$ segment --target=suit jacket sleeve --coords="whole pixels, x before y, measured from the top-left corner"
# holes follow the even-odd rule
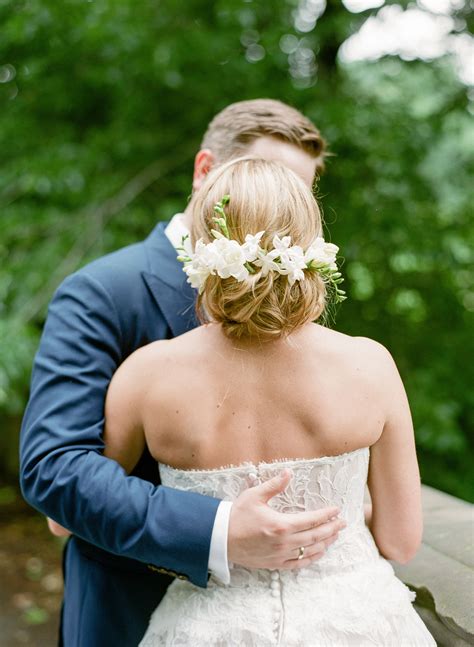
[[[119,314],[112,299],[102,284],[84,271],[67,278],[52,301],[33,371],[30,398],[22,424],[20,450],[20,477],[23,494],[30,504],[68,528],[79,537],[110,552],[152,564],[186,575],[195,585],[206,586],[209,550],[214,520],[219,500],[158,485],[127,474],[117,463],[103,456],[103,417],[105,394],[113,373],[123,358],[124,339]]]

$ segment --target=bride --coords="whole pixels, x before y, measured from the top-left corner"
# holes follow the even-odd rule
[[[389,352],[374,340],[346,336],[313,322],[323,315],[327,304],[344,298],[335,261],[336,246],[323,242],[321,215],[310,190],[298,176],[279,163],[240,157],[212,171],[196,197],[192,240],[184,240],[178,254],[190,283],[199,290],[198,307],[204,325],[173,340],[158,341],[137,351],[124,362],[111,381],[106,404],[106,453],[131,472],[146,443],[159,465],[162,484],[229,500],[280,473],[289,482],[285,492],[271,500],[272,507],[287,514],[337,505],[347,526],[323,556],[305,551],[313,542],[312,531],[300,532],[300,545],[287,561],[304,560],[303,568],[292,570],[249,570],[233,563],[228,584],[211,576],[205,590],[177,578],[152,616],[141,646],[281,646],[290,647],[363,645],[424,646],[436,644],[412,606],[413,595],[395,576],[388,559],[404,563],[414,556],[422,538],[420,483],[409,405],[399,375]],[[368,484],[372,502],[364,517],[364,488]]]

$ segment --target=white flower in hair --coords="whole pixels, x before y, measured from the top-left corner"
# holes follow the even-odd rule
[[[194,259],[184,266],[184,271],[188,277],[188,282],[192,287],[201,291],[208,277],[210,276],[211,272],[207,267],[200,263],[199,259]]]
[[[302,248],[298,246],[293,246],[287,251],[288,259],[284,265],[284,269],[287,271],[289,284],[292,285],[297,281],[304,280],[304,274],[303,270],[307,269],[307,265],[304,256],[304,252]]]
[[[186,256],[177,257],[186,259],[184,267],[184,271],[188,277],[188,281],[193,288],[201,289],[208,277],[213,271],[215,260],[215,256],[210,248],[204,244],[202,240],[197,242],[194,253],[187,253],[187,249],[190,236],[183,238],[181,251],[186,252]]]
[[[201,293],[205,283],[211,272],[200,267],[194,267],[192,263],[184,268],[184,270],[188,277],[188,282],[193,288],[198,289]]]
[[[180,254],[177,259],[184,263],[184,270],[187,275],[189,283],[201,293],[209,276],[216,275],[224,279],[232,277],[238,281],[244,281],[258,271],[264,278],[271,270],[286,277],[290,285],[305,279],[305,271],[318,272],[325,283],[332,288],[337,303],[346,299],[344,292],[339,286],[343,279],[337,268],[336,257],[339,248],[331,243],[326,243],[322,237],[317,237],[305,252],[300,245],[291,245],[291,237],[274,235],[272,242],[273,248],[269,250],[263,249],[260,244],[264,231],[254,234],[247,234],[243,245],[230,238],[224,207],[230,201],[230,196],[226,195],[213,207],[217,216],[213,220],[219,228],[210,230],[215,240],[206,244],[201,238],[196,244],[194,252],[190,248],[189,236],[183,238],[182,246],[178,250]]]
[[[307,264],[313,263],[314,267],[325,266],[332,270],[337,270],[336,257],[339,247],[331,243],[326,243],[322,237],[317,237],[305,253],[305,259]]]
[[[275,249],[279,254],[279,272],[284,275],[288,275],[288,280],[291,286],[297,281],[305,279],[303,270],[307,269],[307,265],[303,249],[297,245],[291,246],[291,239],[288,235],[281,239],[276,235],[273,240],[273,245]]]
[[[281,254],[285,253],[288,248],[290,247],[291,243],[291,236],[285,236],[281,238],[277,235],[275,235],[272,242],[275,251],[277,251]]]
[[[258,258],[252,263],[259,268],[260,268],[262,277],[266,277],[270,271],[274,271],[279,272],[280,268],[274,259],[278,257],[279,252],[275,250],[268,252],[260,248],[258,254]]]
[[[260,247],[260,241],[262,237],[265,232],[261,231],[254,235],[247,234],[245,238],[245,242],[242,247],[244,251],[246,258],[247,262],[253,262],[259,257],[259,252],[263,251]]]
[[[211,271],[215,268],[215,266],[219,259],[219,255],[214,245],[206,245],[202,239],[197,241],[194,253],[194,257],[193,260]]]
[[[226,238],[219,238],[207,246],[212,249],[215,256],[214,264],[213,268],[219,277],[226,279],[232,276],[238,281],[242,281],[249,277],[249,270],[244,266],[247,261],[245,252],[242,246],[235,240],[230,240]]]

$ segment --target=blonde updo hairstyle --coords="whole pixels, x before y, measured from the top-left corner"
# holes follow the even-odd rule
[[[228,193],[231,201],[224,207],[230,238],[243,244],[246,235],[265,230],[259,245],[265,249],[271,249],[274,235],[291,237],[291,244],[300,245],[305,251],[316,237],[323,235],[321,213],[311,190],[298,175],[279,162],[250,157],[241,157],[230,161],[212,170],[194,197],[193,211],[192,244],[201,238],[206,243],[213,241],[211,229],[218,229],[213,219],[216,215],[213,208]],[[225,279],[213,275],[209,276],[197,301],[198,314],[202,322],[219,322],[226,336],[233,339],[256,338],[262,342],[283,338],[308,322],[317,320],[324,311],[326,293],[324,281],[316,271],[305,271],[305,279],[290,285],[286,276],[270,271],[265,277],[258,271],[241,283],[232,277]]]

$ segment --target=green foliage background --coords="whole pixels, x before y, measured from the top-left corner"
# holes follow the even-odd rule
[[[474,308],[473,274],[468,271],[473,255],[472,195],[473,129],[468,110],[468,93],[448,57],[429,62],[387,57],[375,61],[343,64],[337,54],[341,45],[375,10],[351,14],[340,1],[330,0],[314,29],[303,33],[294,28],[298,0],[163,0],[135,2],[131,0],[0,0],[0,152],[2,167],[0,178],[0,414],[5,432],[0,441],[2,467],[14,476],[19,421],[26,401],[31,364],[51,296],[63,277],[95,257],[146,236],[158,219],[167,219],[182,210],[190,193],[193,159],[207,123],[217,111],[233,101],[259,97],[279,98],[301,109],[319,126],[333,151],[318,190],[331,236],[343,249],[345,285],[350,297],[337,313],[336,327],[350,334],[373,337],[388,346],[396,360],[407,388],[415,422],[423,482],[474,501],[472,478],[474,417],[472,315]],[[468,2],[456,12],[457,32],[468,31]]]

